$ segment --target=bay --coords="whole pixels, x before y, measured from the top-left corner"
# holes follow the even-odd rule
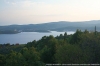
[[[63,34],[66,32],[62,32],[52,31],[50,33],[46,33],[32,32],[23,32],[16,34],[0,34],[0,44],[8,43],[13,44],[19,43],[20,44],[26,44],[26,43],[34,40],[38,40],[42,38],[43,36],[47,36],[52,35],[55,37],[58,35]],[[76,32],[73,31],[69,31],[71,32],[67,32],[67,34],[74,34]]]

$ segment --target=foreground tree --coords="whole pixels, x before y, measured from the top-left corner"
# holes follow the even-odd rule
[[[5,56],[0,54],[0,66],[4,66],[5,62],[6,64],[5,57]]]
[[[26,64],[25,59],[21,53],[18,53],[14,51],[11,51],[11,52],[7,57],[5,66],[26,66]]]
[[[56,60],[57,63],[70,64],[75,63],[73,64],[78,63],[78,64],[81,63],[85,63],[87,60],[84,58],[87,56],[83,55],[82,51],[79,46],[75,45],[66,44],[66,45],[61,46],[57,49],[57,53],[55,54]]]

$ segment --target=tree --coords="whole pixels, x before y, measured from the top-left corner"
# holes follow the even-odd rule
[[[61,46],[57,49],[57,53],[55,55],[57,64],[58,63],[66,64],[70,64],[75,63],[73,64],[77,63],[79,64],[80,63],[85,63],[86,61],[85,57],[86,57],[82,52],[82,51],[79,46],[75,45],[66,44],[62,46]]]
[[[85,30],[84,32],[85,34],[89,33],[89,31]]]
[[[54,57],[54,54],[56,53],[57,45],[58,45],[58,41],[54,37],[51,37],[51,39],[48,39],[48,41],[47,43],[42,50],[40,51],[41,52],[41,58],[44,63],[55,63],[55,57]],[[50,38],[50,37],[49,37]]]
[[[99,52],[100,48],[100,39],[99,41],[100,37],[99,39],[100,35],[95,36],[95,34],[93,33],[86,33],[88,34],[83,34],[81,38],[80,46],[84,52],[85,52],[89,59],[88,63],[100,63],[100,50]]]
[[[21,52],[24,57],[27,64],[27,66],[43,66],[45,64],[42,62],[40,62],[40,58],[39,54],[34,47],[30,47],[29,49],[27,48],[23,48]]]
[[[79,43],[81,39],[81,35],[84,34],[80,31],[82,30],[77,30],[76,33],[73,34],[70,41],[71,44],[76,44],[74,43],[78,44]]]
[[[4,66],[5,62],[6,64],[5,60],[5,56],[0,54],[0,66]]]
[[[7,57],[5,66],[26,66],[26,63],[24,58],[22,54],[20,53],[14,52],[16,51],[11,51],[11,52]]]
[[[68,39],[67,38],[67,33],[65,31],[64,36],[64,40]]]

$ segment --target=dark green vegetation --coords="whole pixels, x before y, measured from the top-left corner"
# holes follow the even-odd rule
[[[78,64],[100,64],[100,33],[96,31],[94,32],[90,32],[86,30],[85,31],[77,30],[75,34],[71,35],[67,35],[67,33],[63,34],[65,35],[60,34],[59,36],[55,37],[51,36],[53,35],[48,36],[44,36],[39,40],[37,41],[35,40],[24,45],[12,45],[12,46],[8,44],[4,45],[0,45],[0,66],[45,66],[45,64],[51,63],[55,64],[59,63],[64,64],[71,64],[69,63]]]
[[[77,22],[70,22],[64,21],[56,22],[46,23],[40,24],[36,24],[22,25],[14,25],[4,26],[0,26],[0,31],[5,30],[3,31],[10,30],[15,30],[23,32],[50,32],[47,30],[54,31],[76,31],[76,29],[81,29],[83,31],[85,29],[90,30],[88,31],[92,31],[95,24],[98,28],[97,29],[99,32],[100,30],[100,20],[95,20],[97,21],[91,21]]]

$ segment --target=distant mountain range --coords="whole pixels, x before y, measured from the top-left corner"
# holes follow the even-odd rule
[[[12,25],[4,26],[0,26],[0,31],[12,30],[16,31],[29,32],[48,32],[48,30],[49,30],[53,31],[51,30],[58,31],[76,31],[78,29],[83,30],[88,29],[86,30],[94,31],[94,27],[97,26],[97,30],[100,31],[100,20],[91,20],[93,21],[89,21],[77,22],[73,22],[63,21],[55,22],[45,23],[39,24],[35,24],[21,25]]]

